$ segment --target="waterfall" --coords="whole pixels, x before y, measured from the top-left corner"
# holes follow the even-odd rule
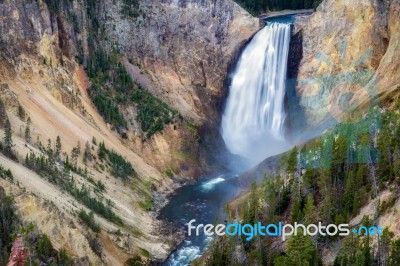
[[[273,23],[260,30],[246,47],[241,55],[236,67],[229,90],[229,94],[222,119],[222,136],[227,146],[232,153],[246,157],[250,163],[254,164],[269,156],[274,155],[287,150],[289,145],[285,139],[285,120],[286,116],[284,104],[288,54],[290,38],[290,24]]]

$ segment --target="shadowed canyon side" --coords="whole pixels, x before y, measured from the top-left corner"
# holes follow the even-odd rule
[[[222,120],[222,133],[225,143],[232,153],[245,157],[253,165],[265,158],[285,151],[289,146],[285,139],[285,125],[286,111],[284,106],[287,62],[291,29],[289,24],[274,23],[267,26],[255,35],[251,42],[247,45],[240,58],[233,74],[228,97]]]
[[[125,1],[63,1],[41,0],[6,1],[0,2],[0,115],[1,137],[7,135],[7,120],[11,123],[14,161],[0,154],[0,184],[8,196],[13,195],[15,211],[22,226],[30,228],[31,221],[35,233],[40,232],[48,236],[55,250],[63,250],[79,264],[95,264],[120,265],[137,254],[145,261],[165,259],[181,238],[175,229],[157,221],[149,211],[165,204],[165,194],[171,193],[180,183],[200,174],[205,163],[202,159],[199,130],[208,122],[211,129],[217,122],[220,104],[223,94],[223,85],[229,65],[244,42],[258,30],[260,22],[231,1],[188,1],[184,4],[172,1],[138,1],[138,6],[127,6]]]

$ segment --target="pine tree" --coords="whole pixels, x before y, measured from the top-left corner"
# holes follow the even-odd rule
[[[363,265],[368,266],[372,265],[371,254],[370,240],[370,236],[368,234],[367,237],[366,237],[363,249],[364,262]]]
[[[48,142],[47,145],[47,150],[46,148],[47,152],[47,153],[51,153],[52,155],[53,151],[52,148],[51,139],[49,138],[47,142]]]
[[[12,130],[11,125],[9,119],[7,119],[5,125],[4,131],[3,146],[3,153],[7,156],[9,157],[12,156],[12,149],[13,145],[12,134]]]
[[[347,141],[345,137],[341,135],[339,135],[336,139],[333,144],[333,164],[334,166],[333,171],[333,175],[335,179],[337,183],[337,179],[344,176],[344,169],[348,159],[347,156]]]
[[[79,156],[81,153],[81,145],[80,141],[78,141],[77,145],[76,149],[77,147],[77,152]]]
[[[378,240],[379,241],[377,254],[376,255],[378,259],[378,264],[381,265],[389,265],[389,259],[390,245],[392,242],[392,237],[395,235],[391,232],[386,228],[385,228],[382,233],[382,237],[381,235]]]
[[[382,181],[386,181],[390,179],[392,177],[393,173],[392,153],[391,149],[392,149],[390,133],[390,130],[387,125],[385,125],[379,134],[378,145],[378,150],[380,151],[379,170],[379,176]]]
[[[390,261],[389,265],[392,266],[396,266],[400,265],[400,239],[398,239],[392,242],[392,248],[390,257]]]
[[[352,176],[350,175],[347,179],[346,181],[345,188],[343,196],[343,202],[344,212],[346,215],[350,215],[353,211],[354,197],[355,192],[354,194],[355,189],[354,184],[354,180]]]
[[[364,240],[364,242],[361,250],[363,259],[363,263],[362,265],[368,266],[372,265],[372,256],[370,244],[370,237],[371,236],[367,235]],[[366,227],[368,228],[368,227],[372,226],[372,221],[368,216],[364,215],[361,221],[361,224]]]
[[[315,246],[310,236],[306,235],[306,237],[300,229],[298,233],[299,234],[291,236],[287,242],[286,249],[286,256],[280,256],[275,259],[274,264],[275,265],[283,266],[290,265],[308,266],[317,264],[318,259],[317,256],[317,251]]]
[[[245,218],[246,223],[248,223],[252,224],[252,223],[256,222],[257,218],[258,201],[257,190],[257,184],[254,180],[251,185],[250,194],[250,198],[248,203],[248,207],[247,214]]]
[[[269,223],[270,222],[274,222],[275,220],[275,214],[277,210],[278,204],[281,199],[281,191],[283,184],[282,184],[280,176],[279,175],[273,178],[264,177],[263,185],[264,189],[264,198],[265,200],[268,204],[267,215]]]
[[[310,168],[307,168],[302,178],[303,181],[302,184],[305,191],[309,191],[314,194],[317,186],[317,178],[316,178],[314,173],[314,169]]]
[[[301,211],[300,207],[301,201],[301,195],[300,191],[299,182],[298,178],[295,178],[293,182],[292,191],[292,197],[291,201],[292,203],[290,214],[290,218],[293,223],[295,222],[299,222],[301,218]]]
[[[92,155],[90,145],[88,141],[87,141],[85,145],[85,149],[83,155],[83,162],[86,164],[87,161],[91,161],[92,159]]]
[[[59,136],[58,135],[56,139],[55,150],[55,156],[58,161],[60,158],[62,147],[61,140]]]
[[[288,174],[293,176],[297,169],[298,160],[297,159],[297,153],[298,151],[296,145],[291,151],[288,157],[287,162],[287,172]]]
[[[22,106],[20,105],[18,105],[18,117],[22,120],[24,120],[26,115],[26,113]]]
[[[311,194],[307,196],[307,198],[306,203],[304,209],[304,217],[305,223],[306,225],[311,224],[317,221],[317,216],[316,209],[314,201],[314,198],[312,194]]]
[[[74,167],[78,166],[77,165],[77,163],[78,153],[76,147],[74,147],[71,152],[71,162]]]
[[[100,142],[99,145],[98,152],[98,156],[100,160],[103,160],[105,158],[106,154],[106,150],[104,142]]]
[[[30,117],[28,117],[27,122],[25,129],[25,140],[28,142],[30,142],[31,138],[31,128],[30,130],[31,125],[31,121]]]
[[[37,135],[36,142],[37,147],[41,148],[42,147],[42,143],[40,139],[40,137],[41,136]]]
[[[393,167],[394,175],[396,176],[400,176],[400,148],[398,144],[396,144],[394,148],[393,155]]]
[[[319,172],[320,176],[317,182],[322,199],[321,217],[320,218],[327,223],[330,223],[332,218],[333,207],[331,193],[331,189],[332,189],[330,181],[331,177],[331,173],[330,169],[319,169]]]
[[[71,154],[71,162],[74,167],[77,167],[77,159],[81,153],[81,149],[80,142],[79,140],[77,146],[72,149]]]

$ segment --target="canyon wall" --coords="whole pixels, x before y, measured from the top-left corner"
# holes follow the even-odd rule
[[[229,67],[240,48],[259,28],[258,19],[253,18],[232,1],[137,1],[138,5],[126,6],[127,1],[97,1],[75,0],[71,1],[35,0],[13,1],[0,1],[0,100],[0,114],[11,121],[13,132],[14,148],[19,164],[0,155],[0,164],[13,172],[14,181],[0,180],[1,186],[14,195],[18,212],[23,221],[32,221],[42,232],[47,233],[57,249],[64,248],[72,257],[83,257],[95,264],[119,265],[136,253],[148,259],[165,259],[169,252],[178,243],[178,238],[170,233],[160,236],[159,230],[163,227],[147,210],[153,201],[152,195],[169,194],[181,180],[190,179],[199,174],[199,169],[206,163],[202,161],[200,132],[205,126],[216,129],[224,91],[224,83]],[[46,143],[49,138],[54,143],[58,135],[61,140],[64,159],[79,142],[84,147],[86,142],[97,158],[98,144],[104,141],[106,147],[117,152],[133,166],[136,176],[125,180],[112,177],[103,162],[83,163],[83,154],[78,157],[78,166],[86,169],[95,182],[101,181],[106,188],[101,197],[108,200],[116,214],[123,219],[124,226],[119,226],[95,214],[95,218],[103,230],[99,237],[103,250],[101,258],[92,251],[87,237],[88,229],[76,216],[77,210],[87,208],[70,195],[41,176],[26,168],[24,163],[27,153],[42,154],[39,143]],[[167,125],[149,139],[143,141],[136,104],[122,105],[118,107],[127,121],[127,138],[122,138],[100,115],[88,96],[87,90],[91,85],[91,81],[85,73],[91,50],[100,47],[108,51],[118,50],[120,60],[134,80],[171,107],[178,110],[182,117],[181,123]],[[27,141],[24,136],[24,131],[28,125],[27,117],[31,118],[31,140]],[[76,185],[92,186],[90,182],[81,176],[75,175]],[[53,213],[46,223],[43,219],[49,210]],[[157,201],[166,202],[162,197]]]
[[[218,135],[219,122],[223,101],[227,92],[224,82],[235,57],[243,45],[260,27],[259,19],[254,18],[232,1],[223,0],[219,1],[159,1],[140,1],[139,13],[134,16],[127,16],[119,12],[124,5],[110,1],[105,1],[100,10],[110,38],[109,42],[119,49],[126,57],[125,63],[137,79],[153,93],[177,110],[190,122],[181,131],[165,130],[163,135],[158,135],[146,143],[135,142],[135,150],[140,151],[150,160],[162,162],[161,170],[171,167],[176,172],[191,174],[191,170],[213,168],[217,161],[223,160],[218,152],[209,148],[219,146],[218,150],[225,147]],[[201,148],[197,143],[197,139],[203,144]],[[189,158],[182,163],[182,157]],[[154,153],[155,148],[160,152]],[[211,154],[213,158],[207,158]]]
[[[301,18],[295,23],[295,32],[296,40],[301,39],[301,48],[302,57],[299,66],[295,69],[297,80],[289,80],[288,94],[289,98],[289,117],[293,139],[309,138],[319,134],[325,129],[336,123],[346,121],[352,111],[359,109],[368,110],[370,105],[379,104],[383,105],[399,92],[400,77],[399,54],[395,51],[400,48],[399,23],[398,19],[399,15],[400,4],[399,0],[375,1],[362,0],[354,1],[342,1],[324,0],[311,17]]]
[[[199,175],[198,170],[213,169],[217,161],[223,160],[215,150],[209,148],[217,146],[222,150],[224,145],[218,134],[219,120],[223,102],[227,89],[224,85],[228,72],[241,47],[260,27],[258,19],[252,17],[232,1],[146,1],[139,4],[139,12],[133,16],[128,16],[118,11],[125,7],[120,3],[105,1],[101,8],[102,19],[111,39],[107,43],[118,48],[126,57],[125,64],[136,79],[154,94],[180,113],[188,122],[185,126],[181,126],[176,130],[168,129],[145,143],[134,141],[134,150],[140,152],[150,161],[158,162],[160,170],[170,169],[183,175]]]
[[[105,1],[103,14],[107,30],[113,43],[146,74],[152,83],[149,87],[169,104],[178,110],[183,116],[188,117],[196,124],[209,123],[218,121],[220,114],[220,104],[223,85],[228,69],[233,57],[241,47],[259,28],[259,20],[254,18],[232,1],[225,0],[217,1],[201,1],[197,0],[183,1],[168,0],[164,1],[151,0],[140,2],[140,15],[134,18],[123,16],[118,10],[122,7],[113,3],[113,1]]]

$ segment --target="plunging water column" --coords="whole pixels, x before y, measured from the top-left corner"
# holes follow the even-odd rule
[[[254,164],[267,157],[286,150],[289,146],[284,137],[285,133],[285,122],[286,116],[284,103],[288,53],[290,38],[290,24],[273,23],[268,25],[258,32],[244,50],[239,60],[233,75],[225,110],[222,119],[222,136],[227,146],[233,154],[240,155],[248,159],[250,163]]]

